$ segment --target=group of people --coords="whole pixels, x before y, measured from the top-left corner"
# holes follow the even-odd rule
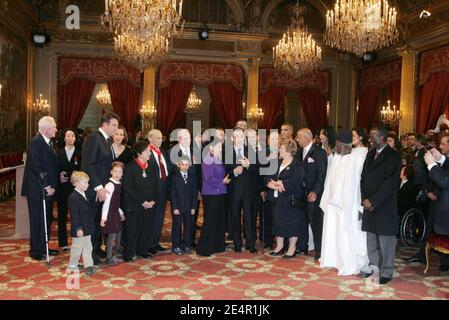
[[[382,127],[372,129],[368,135],[364,129],[341,130],[337,133],[333,127],[324,127],[316,138],[308,128],[299,129],[294,138],[292,125],[283,124],[279,131],[271,130],[267,137],[248,127],[245,120],[238,121],[233,129],[214,128],[195,134],[193,138],[187,129],[177,129],[175,144],[168,150],[162,149],[163,134],[155,128],[129,147],[126,128],[119,126],[120,116],[110,112],[103,114],[100,128],[84,138],[81,147],[74,129],[65,129],[61,136],[62,146],[56,151],[52,144],[57,132],[55,119],[44,116],[39,122],[39,132],[32,140],[28,148],[22,194],[27,197],[30,219],[30,257],[42,261],[46,254],[45,222],[50,230],[53,200],[58,202],[58,240],[61,251],[68,251],[67,217],[70,210],[72,244],[70,250],[69,268],[77,270],[81,254],[87,275],[94,272],[93,264],[117,264],[121,255],[124,262],[132,262],[136,257],[149,258],[168,249],[161,246],[160,242],[168,200],[172,218],[171,239],[173,255],[196,253],[201,256],[208,256],[226,251],[226,233],[233,242],[233,250],[238,253],[244,248],[252,253],[257,253],[256,242],[259,238],[272,256],[282,256],[285,260],[309,253],[309,228],[312,232],[315,257],[322,267],[337,268],[340,275],[358,275],[365,278],[373,274],[372,265],[379,267],[381,284],[389,283],[393,276],[398,220],[398,195],[404,184],[404,177],[412,182],[411,165],[391,142],[391,134]],[[443,190],[445,173],[435,163],[444,163],[445,158],[435,148],[423,155],[432,176]],[[196,235],[198,215],[201,201],[204,209],[203,223],[198,241]],[[449,222],[439,212],[434,225]],[[420,183],[413,181],[416,190],[423,189]],[[58,254],[60,250],[49,250],[50,255]],[[43,201],[47,212],[43,216]]]

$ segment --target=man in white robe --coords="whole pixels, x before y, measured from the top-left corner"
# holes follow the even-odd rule
[[[361,222],[359,212],[364,210],[361,205],[360,184],[361,171],[363,167],[364,157],[366,150],[356,150],[361,148],[357,148],[352,151],[352,137],[350,131],[343,131],[338,134],[336,149],[336,154],[325,183],[323,195],[320,206],[324,212],[323,234],[322,241],[322,250],[320,264],[320,268],[337,268],[339,275],[355,275],[359,273],[361,269],[368,264],[368,260],[366,242],[366,233],[361,231]]]

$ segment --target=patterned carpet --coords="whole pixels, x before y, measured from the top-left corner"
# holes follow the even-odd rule
[[[423,267],[418,264],[406,264],[399,257],[411,255],[416,250],[403,247],[398,248],[395,277],[389,285],[377,286],[353,276],[339,277],[335,270],[320,269],[318,263],[313,260],[313,254],[289,260],[269,256],[267,250],[252,254],[245,252],[238,254],[233,252],[230,248],[227,252],[207,258],[200,257],[195,254],[179,257],[169,253],[159,254],[151,260],[140,259],[133,263],[123,263],[116,266],[101,268],[90,278],[80,272],[78,289],[74,274],[66,274],[65,268],[68,262],[69,253],[63,253],[53,259],[50,265],[32,260],[27,256],[28,248],[28,240],[0,240],[0,299],[150,299],[224,300],[255,299],[279,299],[283,300],[308,299],[342,299],[346,300],[363,299],[367,300],[378,299],[396,300],[449,299],[449,278],[447,273],[443,274],[438,271],[438,257],[433,255],[431,268],[427,276],[423,276]],[[14,229],[14,199],[0,204],[0,229]],[[163,239],[168,241],[171,222],[167,214]],[[54,240],[56,233],[56,223],[53,223],[52,232]],[[53,240],[50,247],[56,248],[57,244]],[[164,246],[169,247],[169,242],[163,242]]]

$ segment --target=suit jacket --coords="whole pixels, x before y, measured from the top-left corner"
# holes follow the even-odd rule
[[[75,189],[71,194],[68,199],[68,208],[70,209],[71,225],[71,237],[77,237],[77,230],[83,230],[83,236],[92,235],[94,231],[95,227],[95,211],[93,208],[93,204],[95,195],[92,190],[85,192],[87,200],[77,191]]]
[[[198,191],[196,179],[194,176],[187,176],[187,183],[185,183],[181,171],[177,171],[172,175],[171,192],[171,211],[178,209],[182,213],[187,211],[190,215],[190,210],[192,209],[196,210],[198,206],[198,199],[197,197]]]
[[[33,137],[28,148],[23,180],[21,194],[31,199],[38,200],[42,200],[42,192],[43,188],[50,186],[56,190],[58,183],[58,162],[56,153],[53,148],[48,145],[42,135],[38,133],[37,135]]]
[[[435,219],[434,228],[435,233],[445,235],[449,235],[449,174],[437,165],[431,169],[429,173],[429,177],[442,189],[437,200],[434,204]]]
[[[400,155],[387,144],[378,157],[375,160],[376,148],[372,148],[367,154],[364,164],[361,176],[361,200],[368,199],[374,208],[373,211],[364,210],[362,222],[362,230],[380,235],[396,235],[398,228],[398,217],[397,198],[400,173],[402,163]]]
[[[161,201],[161,198],[158,198],[159,194],[159,186],[158,184],[159,176],[152,166],[148,166],[145,171],[146,177],[143,177],[143,171],[136,161],[132,161],[126,165],[123,180],[123,207],[125,212],[132,212],[144,210],[142,204],[146,201]]]
[[[305,168],[305,189],[307,194],[313,191],[317,196],[316,202],[319,206],[324,189],[324,184],[326,176],[327,170],[327,155],[324,149],[321,148],[315,144],[312,145],[303,161],[303,149],[301,148],[297,151],[296,157],[297,161],[302,162]]]
[[[259,167],[257,163],[250,164],[248,168],[243,168],[243,173],[235,177],[233,170],[237,167],[241,165],[241,163],[237,161],[237,154],[233,146],[232,153],[232,162],[228,164],[225,164],[225,168],[226,172],[231,180],[229,186],[229,190],[231,194],[235,194],[247,196],[252,196],[256,195],[258,191],[259,181]],[[249,159],[248,148],[244,146],[243,151],[243,156]]]
[[[113,160],[112,149],[108,142],[104,137],[101,132],[97,131],[87,136],[84,140],[82,148],[82,157],[81,169],[89,175],[90,179],[89,184],[92,189],[100,185],[104,186],[108,181],[110,176],[111,164]]]
[[[165,160],[167,167],[167,179],[168,180],[164,181],[160,178],[160,168],[158,162],[158,161],[154,155],[153,151],[151,152],[149,162],[148,160],[149,165],[154,172],[156,172],[158,187],[159,185],[159,189],[158,191],[161,196],[164,195],[165,198],[168,198],[170,193],[169,194],[170,177],[173,171],[173,167],[174,167],[170,160],[169,154],[165,149],[161,148],[160,149],[161,153]]]
[[[68,159],[64,148],[57,150],[58,162],[58,180],[59,184],[58,193],[58,198],[66,198],[73,192],[74,188],[70,181],[70,178],[73,172],[73,171],[77,171],[81,170],[81,152],[79,148],[75,147],[74,152],[70,161]],[[66,176],[68,179],[68,181],[64,183],[60,183],[59,176],[61,172],[66,172]]]
[[[278,197],[274,197],[274,190],[268,188],[268,200],[271,202],[279,202],[284,206],[290,207],[291,203],[292,197],[303,199],[306,200],[306,192],[303,183],[306,175],[305,171],[305,167],[304,163],[300,162],[295,158],[289,166],[287,166],[280,174],[279,172],[282,161],[280,159],[278,168],[276,173],[269,178],[268,181],[272,179],[275,181],[280,180],[284,183],[285,192],[278,192]]]

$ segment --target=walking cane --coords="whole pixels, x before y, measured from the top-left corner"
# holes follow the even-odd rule
[[[44,225],[45,235],[46,249],[47,265],[50,265],[49,249],[48,236],[47,224],[46,211],[45,193],[46,193],[45,189],[42,189],[43,201],[43,209]]]

